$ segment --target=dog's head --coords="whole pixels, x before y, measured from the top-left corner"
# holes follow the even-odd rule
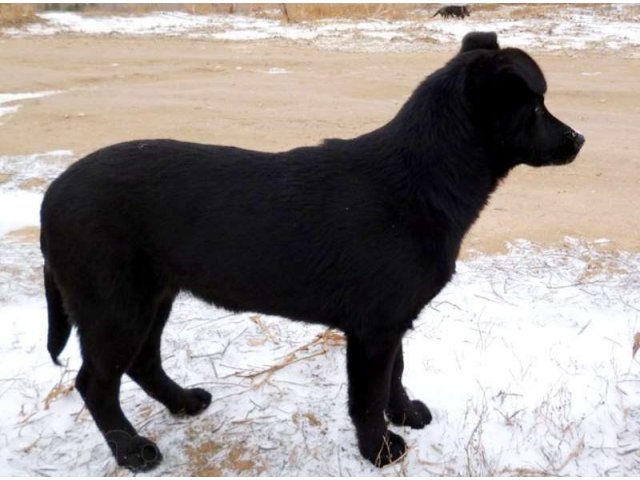
[[[512,48],[500,49],[496,34],[491,32],[473,32],[464,38],[458,60],[463,62],[467,68],[464,90],[476,126],[482,133],[481,137],[492,157],[503,166],[507,168],[523,163],[531,166],[562,165],[574,160],[585,141],[584,136],[556,118],[545,107],[544,101],[547,85],[541,69],[531,57],[521,50]]]

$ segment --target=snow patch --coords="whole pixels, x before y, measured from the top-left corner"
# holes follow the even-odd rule
[[[39,225],[39,212],[42,196],[33,192],[20,191],[0,192],[0,237],[8,232],[27,226],[35,225]]]
[[[17,101],[44,97],[56,94],[61,93],[61,91],[53,90],[47,91],[34,92],[14,93],[6,93],[0,94],[0,104],[8,103]]]
[[[122,406],[141,433],[156,439],[166,458],[154,475],[185,475],[202,473],[192,461],[193,452],[219,445],[206,458],[205,467],[221,466],[224,474],[317,475],[495,475],[499,474],[628,475],[638,471],[637,438],[640,427],[640,364],[630,356],[633,333],[640,330],[640,254],[600,251],[596,245],[568,239],[562,248],[543,248],[524,241],[511,245],[508,254],[478,257],[459,263],[455,278],[419,317],[405,340],[405,383],[412,395],[428,403],[434,415],[433,424],[420,431],[394,427],[410,445],[409,455],[399,464],[379,471],[360,457],[346,405],[347,393],[343,341],[319,341],[324,328],[249,313],[234,314],[208,306],[184,294],[178,298],[163,339],[164,367],[179,384],[209,389],[215,398],[207,411],[195,418],[174,418],[128,379],[122,383]],[[77,339],[73,335],[61,358],[66,368],[53,367],[46,352],[46,312],[40,280],[14,275],[25,287],[14,300],[0,300],[4,332],[0,339],[0,472],[5,474],[112,475],[117,467],[76,391],[69,391],[80,363]],[[24,251],[17,270],[32,268],[36,276],[42,261],[31,247],[15,243],[11,255]],[[230,452],[244,452],[249,471],[240,471],[227,462]],[[286,365],[271,375],[254,375],[274,365]],[[0,243],[0,253],[7,253],[7,244]]]
[[[277,67],[273,67],[266,71],[267,74],[275,74],[273,75],[285,74],[289,73],[287,69]]]
[[[21,106],[19,105],[15,105],[17,106],[0,107],[0,117],[5,115],[12,114],[18,111]]]
[[[12,93],[8,93],[0,94],[0,117],[5,115],[12,114],[18,111],[21,105],[3,106],[3,104],[10,103],[22,100],[25,100],[43,97],[60,93],[60,91],[42,91],[40,92]]]
[[[7,156],[0,156],[0,237],[11,231],[30,226],[38,226],[40,205],[42,201],[42,195],[46,187],[73,159],[73,153],[66,150],[58,150],[45,153],[29,155]]]
[[[600,48],[615,49],[640,45],[640,24],[637,13],[625,6],[611,6],[596,9],[561,7],[541,17],[514,20],[509,17],[510,7],[504,7],[502,12],[475,12],[463,21],[433,18],[423,10],[417,10],[410,20],[395,21],[376,19],[362,21],[337,19],[287,23],[276,20],[238,15],[192,15],[181,12],[160,12],[139,16],[88,16],[67,12],[51,12],[40,14],[45,23],[28,25],[19,29],[5,29],[4,34],[17,36],[30,35],[51,35],[62,33],[100,35],[112,34],[129,35],[158,35],[175,36],[182,35],[228,41],[249,41],[279,39],[312,43],[322,48],[371,51],[432,49],[439,45],[457,44],[468,31],[496,31],[502,44],[506,46],[556,50],[565,48],[576,49]]]

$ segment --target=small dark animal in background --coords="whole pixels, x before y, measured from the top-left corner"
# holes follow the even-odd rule
[[[585,138],[551,115],[544,106],[546,83],[539,66],[522,50],[498,47],[495,33],[473,33],[465,37],[460,53],[421,83],[397,115],[384,126],[351,140],[329,139],[320,145],[273,153],[167,140],[134,141],[106,147],[78,161],[51,184],[44,198],[41,213],[41,244],[49,319],[48,349],[55,362],[67,341],[73,324],[78,328],[83,361],[76,380],[77,388],[119,464],[134,470],[149,470],[163,458],[154,442],[139,435],[120,409],[119,397],[120,379],[125,373],[172,412],[196,415],[210,404],[212,395],[200,388],[183,389],[161,368],[160,337],[178,292],[183,291],[230,310],[261,312],[340,329],[346,334],[349,409],[362,455],[380,467],[403,457],[407,446],[400,436],[388,430],[386,422],[423,429],[433,418],[424,403],[409,398],[402,383],[403,365],[402,338],[423,308],[451,279],[462,240],[501,179],[516,165],[564,165],[575,159]]]
[[[438,15],[444,18],[456,18],[463,19],[468,16],[470,16],[470,11],[468,5],[461,6],[457,6],[451,5],[442,7],[436,11],[432,18]]]

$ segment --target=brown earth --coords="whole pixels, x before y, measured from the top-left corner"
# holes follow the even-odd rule
[[[168,38],[73,37],[60,36],[49,38],[0,38],[0,93],[51,90],[63,90],[59,95],[18,102],[24,106],[15,114],[0,118],[0,154],[27,154],[67,148],[81,155],[114,142],[139,138],[171,138],[275,151],[317,143],[327,137],[352,137],[388,122],[423,77],[443,64],[451,54],[440,53],[340,53],[276,41],[234,43]],[[556,116],[583,132],[588,140],[578,159],[571,166],[541,169],[518,167],[500,187],[466,239],[466,247],[491,252],[502,250],[505,241],[524,238],[543,244],[556,244],[568,235],[590,240],[609,238],[611,247],[640,252],[640,96],[637,81],[640,76],[640,59],[611,52],[534,53],[546,73],[549,85],[547,105]],[[272,67],[287,69],[287,74],[267,74]]]

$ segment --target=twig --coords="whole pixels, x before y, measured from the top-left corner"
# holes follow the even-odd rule
[[[329,347],[339,345],[344,342],[344,337],[340,334],[334,331],[327,329],[312,341],[295,349],[284,357],[283,361],[279,363],[258,372],[246,373],[242,373],[236,372],[234,375],[244,378],[252,379],[264,375],[265,378],[255,386],[260,386],[272,376],[276,372],[286,367],[295,363],[325,354],[329,351]],[[320,346],[322,350],[302,357],[296,358],[296,354],[301,351],[305,351],[316,345]]]
[[[254,323],[260,328],[264,335],[268,337],[274,344],[278,345],[279,343],[268,327],[261,319],[260,315],[254,315],[250,317],[250,320]]]

